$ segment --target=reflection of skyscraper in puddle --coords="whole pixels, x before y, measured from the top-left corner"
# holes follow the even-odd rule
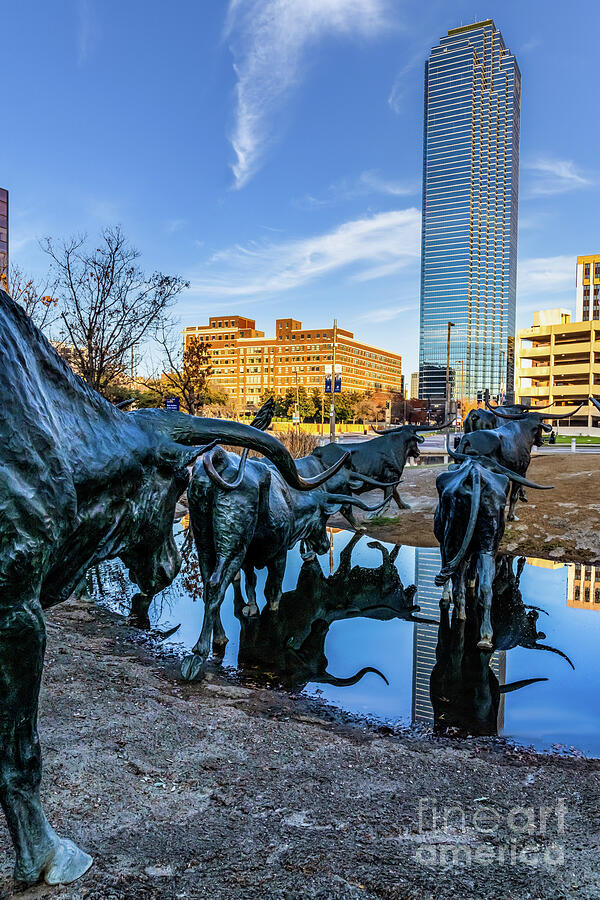
[[[418,624],[414,625],[412,722],[433,723],[433,710],[430,700],[430,675],[436,660],[437,629],[433,625]],[[430,548],[417,548],[415,554],[415,583],[417,587],[416,601],[420,608],[419,615],[429,618],[439,618],[439,601],[442,589],[435,585],[435,578],[440,568],[440,553],[438,549]]]
[[[569,564],[567,567],[568,571],[567,580],[567,606],[580,609],[593,609],[600,610],[600,567],[577,564]]]
[[[433,723],[433,710],[430,699],[430,675],[436,660],[437,630],[433,625],[416,624],[414,628],[413,665],[412,722]],[[440,568],[440,551],[433,548],[417,548],[415,554],[415,583],[417,587],[416,603],[421,607],[419,615],[429,618],[439,619],[439,602],[441,595],[441,588],[435,585],[435,578]],[[499,651],[492,656],[491,667],[502,685],[506,680],[506,651]],[[498,714],[498,730],[501,731],[504,725],[504,696],[502,694]]]

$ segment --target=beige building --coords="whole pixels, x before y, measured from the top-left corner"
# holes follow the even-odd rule
[[[288,389],[303,385],[309,393],[314,388],[323,390],[325,369],[333,364],[334,328],[303,328],[300,321],[289,318],[276,320],[276,335],[272,338],[265,337],[264,332],[257,330],[255,320],[235,315],[210,316],[208,325],[186,327],[184,331],[184,344],[195,337],[209,343],[213,381],[233,398],[241,402],[259,402],[261,394],[268,390],[283,395]],[[352,332],[338,327],[336,345],[336,367],[341,375],[343,391],[373,392],[377,390],[399,392],[402,388],[401,355],[357,341]]]
[[[578,564],[568,564],[567,601],[567,607],[583,609],[600,609],[600,568],[593,566]]]
[[[533,405],[553,404],[547,413],[550,420],[553,412],[559,414],[581,402],[585,404],[576,415],[562,423],[560,427],[587,428],[600,426],[600,415],[594,406],[588,402],[589,395],[600,399],[600,321],[590,320],[572,322],[570,312],[561,308],[535,312],[533,318],[533,326],[517,331],[516,362],[516,396],[518,402],[529,402]]]
[[[600,254],[577,256],[576,279],[576,321],[600,320]]]
[[[419,372],[411,373],[410,380],[410,399],[418,399],[419,393]]]

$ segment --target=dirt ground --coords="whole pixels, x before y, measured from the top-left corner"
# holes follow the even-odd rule
[[[507,552],[533,557],[543,557],[565,562],[600,563],[600,454],[567,453],[533,454],[528,474],[529,479],[541,484],[554,486],[552,491],[538,491],[527,488],[528,504],[518,503],[516,513],[520,521],[508,523],[501,548]],[[433,531],[433,516],[437,502],[435,480],[443,466],[405,467],[400,488],[401,496],[412,509],[399,511],[394,502],[383,515],[395,520],[385,525],[367,524],[368,533],[379,540],[417,546],[437,546]],[[373,492],[362,497],[374,503],[381,493]],[[330,523],[343,526],[343,521],[338,517]]]
[[[344,723],[305,699],[230,682],[216,672],[198,686],[179,683],[173,663],[155,656],[123,619],[79,599],[51,612],[40,725],[45,764],[43,791],[47,813],[59,832],[74,838],[95,855],[95,865],[79,883],[69,887],[16,889],[11,877],[12,854],[4,824],[0,820],[0,897],[106,900],[162,898],[257,898],[416,898],[600,898],[600,761],[542,756],[508,747],[498,740],[453,741],[393,734]],[[444,807],[454,807],[445,824]],[[435,802],[439,819],[431,818]]]

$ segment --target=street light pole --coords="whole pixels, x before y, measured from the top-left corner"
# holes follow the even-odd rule
[[[333,339],[332,368],[332,380],[331,384],[332,390],[331,394],[330,417],[330,442],[335,442],[335,407],[334,403],[335,395],[336,354],[337,338],[337,319],[334,320]]]
[[[450,412],[450,403],[451,399],[450,394],[450,351],[451,329],[456,324],[448,320],[447,327],[447,350],[446,373],[446,400],[445,419],[448,420]]]

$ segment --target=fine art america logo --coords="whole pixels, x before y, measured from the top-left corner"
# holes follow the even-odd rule
[[[475,865],[525,866],[549,869],[564,865],[564,845],[560,837],[565,831],[566,804],[560,797],[555,805],[538,807],[518,806],[501,809],[486,802],[489,798],[483,797],[473,801],[473,808],[467,809],[461,802],[439,809],[435,798],[420,798],[418,810],[418,841],[420,845],[416,852],[417,861],[422,865],[430,867],[456,865],[461,867]]]

